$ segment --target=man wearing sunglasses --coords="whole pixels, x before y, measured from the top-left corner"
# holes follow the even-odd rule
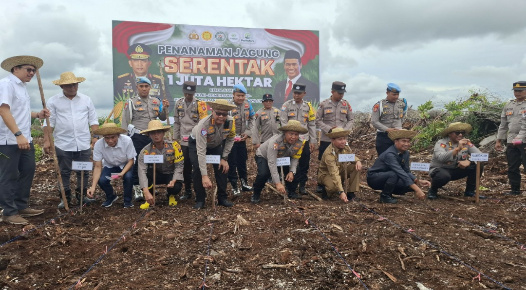
[[[60,79],[52,82],[61,88],[62,92],[51,97],[46,105],[50,111],[51,115],[49,119],[51,124],[50,126],[45,125],[44,129],[53,131],[54,143],[66,197],[68,205],[71,201],[70,177],[72,170],[72,161],[76,161],[89,162],[91,157],[91,149],[100,136],[94,135],[91,138],[90,127],[92,132],[99,128],[98,117],[93,103],[90,97],[78,92],[79,83],[86,80],[82,77],[77,77],[71,72],[65,72],[60,75]],[[76,171],[77,181],[76,198],[80,204],[81,180],[81,171]],[[50,145],[49,134],[44,134],[44,149],[46,153],[50,153]],[[89,174],[84,174],[84,192],[85,194],[88,186]],[[82,202],[88,204],[96,200],[84,197]],[[57,208],[65,208],[64,203],[62,199]]]
[[[32,56],[15,56],[4,60],[0,66],[11,74],[0,80],[0,206],[3,210],[3,221],[12,224],[25,224],[29,222],[24,218],[42,214],[44,210],[37,210],[28,207],[31,187],[35,171],[35,153],[31,136],[31,118],[43,119],[49,116],[49,110],[42,110],[37,113],[30,111],[30,100],[26,83],[31,81],[36,71],[44,64],[40,58]]]
[[[449,181],[461,179],[467,177],[464,196],[471,197],[475,195],[476,185],[476,163],[469,160],[469,156],[473,153],[481,153],[479,149],[472,144],[470,140],[464,137],[472,131],[471,125],[466,123],[456,122],[449,125],[441,134],[443,138],[436,142],[430,167],[429,175],[432,179],[430,188],[426,197],[432,200],[438,198],[438,189],[446,185]]]
[[[526,114],[526,81],[519,81],[514,83],[513,84],[513,88],[515,99],[508,102],[503,109],[501,115],[501,123],[498,130],[497,139],[495,146],[496,150],[500,151],[503,149],[502,140],[506,141],[506,156],[508,163],[508,177],[511,190],[508,194],[515,195],[520,195],[521,193],[520,187],[521,183],[520,164],[521,166],[521,162],[526,170],[526,144],[522,142],[518,142],[520,138],[514,141],[519,133],[521,127],[520,122],[521,118]]]

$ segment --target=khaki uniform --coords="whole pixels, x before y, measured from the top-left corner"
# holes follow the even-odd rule
[[[309,102],[304,101],[300,104],[296,104],[295,100],[289,100],[284,103],[281,109],[280,118],[281,126],[285,126],[289,120],[296,120],[300,122],[304,128],[308,128],[308,133],[300,135],[301,140],[309,141],[313,143],[317,143],[316,134],[316,126],[315,122],[316,118],[316,115],[312,106]]]
[[[137,86],[136,88],[137,81],[137,77],[132,73],[126,73],[117,77],[115,87],[114,96],[120,96],[126,98],[137,95]],[[146,77],[152,82],[150,91],[148,95],[162,99],[164,98],[164,91],[162,87],[162,80],[161,76],[153,74],[148,74]],[[166,98],[169,99],[171,98],[169,93],[167,90],[166,94]]]
[[[170,142],[165,141],[165,145],[164,148],[157,148],[151,143],[149,144],[141,150],[138,160],[138,167],[139,183],[142,188],[148,187],[147,171],[149,166],[153,168],[153,164],[148,164],[144,163],[144,155],[164,155],[164,163],[156,164],[156,173],[163,174],[172,174],[173,176],[172,180],[176,180],[181,181],[183,178],[183,160],[184,160],[181,147],[176,141]]]
[[[505,140],[509,145],[512,141],[518,134],[521,129],[520,121],[524,113],[526,115],[526,100],[521,102],[520,102],[515,99],[510,101],[509,101],[503,109],[501,115],[501,122],[498,130],[498,134],[497,138],[501,140]]]
[[[195,139],[199,166],[201,175],[207,175],[206,156],[206,148],[214,148],[222,144],[223,140],[226,140],[221,158],[227,159],[233,145],[236,130],[234,121],[232,117],[228,116],[227,119],[223,125],[215,125],[211,114],[209,116],[199,121],[192,131],[191,138]]]
[[[188,139],[191,133],[193,128],[197,125],[200,120],[208,116],[208,112],[206,103],[193,98],[190,103],[186,102],[185,97],[178,99],[175,104],[175,108],[174,121],[173,125],[174,127],[174,140],[176,140],[183,146],[188,146]]]
[[[349,192],[359,192],[359,183],[360,171],[356,171],[356,161],[359,161],[357,157],[355,162],[348,163],[346,162],[338,162],[339,156],[341,154],[352,154],[350,147],[346,146],[342,149],[335,149],[332,144],[328,146],[323,155],[319,166],[318,179],[318,183],[325,186],[327,193]],[[347,164],[347,172],[349,180],[347,190],[343,189],[345,177],[345,164]]]
[[[253,127],[252,132],[252,144],[259,144],[264,142],[269,139],[274,135],[281,132],[277,129],[281,126],[280,119],[280,112],[278,108],[272,107],[271,109],[267,109],[263,108],[259,109],[256,113]]]
[[[256,156],[262,157],[267,160],[268,166],[274,183],[279,183],[281,182],[276,163],[277,158],[287,157],[291,157],[289,169],[290,172],[296,173],[296,169],[304,147],[305,142],[299,140],[295,143],[291,145],[285,142],[283,133],[278,135],[275,135],[261,145],[256,152]]]
[[[373,110],[371,118],[371,123],[378,131],[385,132],[389,128],[395,128],[402,129],[402,123],[406,113],[405,109],[407,105],[403,98],[402,98],[393,103],[387,101],[387,99],[384,99],[378,102],[373,106]]]
[[[325,142],[331,142],[330,138],[326,136],[330,129],[336,127],[340,127],[346,130],[352,130],[354,117],[353,118],[352,109],[349,103],[343,99],[337,103],[333,102],[330,98],[321,102],[316,113],[316,125],[322,132],[320,141]]]
[[[443,168],[452,169],[457,168],[457,162],[469,159],[470,153],[481,153],[481,151],[471,143],[468,143],[467,147],[462,149],[456,156],[453,156],[453,150],[458,147],[458,144],[453,144],[448,137],[438,140],[434,147],[432,161],[431,160],[429,175],[437,168]]]
[[[128,130],[128,125],[130,124],[134,125],[135,129],[139,131],[146,130],[150,121],[158,118],[163,121],[166,120],[166,111],[164,110],[160,113],[160,108],[162,103],[160,99],[156,97],[149,97],[144,99],[136,95],[135,95],[126,102],[123,111],[123,116],[121,124],[121,128]]]
[[[238,107],[231,110],[229,114],[232,116],[235,121],[236,135],[240,136],[241,134],[245,134],[250,137],[252,133],[252,128],[254,124],[254,116],[255,114],[252,107],[249,102],[245,100],[243,104],[239,105],[235,104],[232,99],[228,102]]]

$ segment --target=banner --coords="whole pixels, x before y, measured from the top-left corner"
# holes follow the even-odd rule
[[[121,21],[113,21],[113,59],[115,119],[120,116],[124,102],[136,92],[136,77],[147,76],[152,82],[150,95],[170,100],[171,115],[173,115],[174,101],[183,97],[182,84],[186,81],[193,81],[197,83],[197,90],[195,97],[203,101],[212,101],[216,99],[232,99],[232,86],[243,82],[248,92],[246,97],[256,110],[261,107],[262,95],[269,93],[273,95],[274,107],[280,108],[284,101],[292,99],[293,93],[289,82],[306,84],[306,95],[303,99],[311,102],[316,108],[320,100],[319,79],[319,31],[201,26],[177,24],[167,24]]]

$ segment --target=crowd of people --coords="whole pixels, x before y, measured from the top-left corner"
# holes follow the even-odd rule
[[[169,100],[150,94],[152,80],[147,77],[136,77],[132,95],[125,104],[120,125],[109,122],[99,127],[96,111],[90,97],[78,92],[79,84],[86,80],[66,71],[53,83],[63,90],[49,99],[46,109],[31,113],[27,84],[43,64],[41,59],[31,56],[15,56],[2,61],[1,67],[11,73],[0,81],[0,204],[3,211],[2,221],[13,224],[27,224],[26,218],[42,214],[43,210],[28,208],[30,191],[35,171],[35,153],[31,137],[31,118],[50,119],[44,125],[44,150],[49,153],[54,147],[60,170],[65,197],[57,207],[62,208],[75,197],[80,202],[80,191],[87,192],[83,203],[92,203],[98,185],[105,194],[104,207],[111,207],[118,198],[112,180],[123,181],[123,208],[134,207],[134,198],[144,209],[156,204],[153,183],[166,185],[168,205],[176,205],[178,200],[190,200],[195,197],[194,209],[204,209],[208,189],[214,188],[206,164],[212,163],[217,189],[217,205],[233,207],[232,199],[246,192],[252,192],[251,203],[261,203],[261,194],[268,182],[279,193],[291,199],[299,199],[305,194],[311,154],[318,147],[317,191],[324,200],[336,195],[344,202],[352,200],[360,189],[360,173],[364,168],[347,143],[353,127],[353,113],[350,103],[343,99],[347,85],[339,80],[332,83],[330,97],[320,102],[317,110],[304,97],[310,94],[308,85],[298,82],[291,85],[292,97],[279,108],[274,107],[272,94],[262,95],[263,108],[255,112],[247,98],[247,90],[241,82],[232,87],[232,100],[218,99],[212,102],[203,102],[195,98],[197,84],[188,80],[182,87],[184,97],[175,102],[175,108],[171,109]],[[441,132],[441,139],[435,143],[429,174],[431,181],[418,179],[410,170],[408,149],[417,132],[401,128],[408,108],[406,99],[400,98],[401,88],[392,82],[386,87],[386,97],[372,106],[371,125],[377,129],[376,142],[377,158],[366,174],[367,184],[380,192],[379,203],[397,203],[395,196],[414,190],[416,197],[427,198],[422,187],[428,187],[427,199],[439,199],[438,190],[452,180],[466,178],[465,196],[475,196],[476,165],[469,155],[481,152],[466,136],[473,130],[469,124],[457,122],[451,124]],[[520,165],[526,166],[526,82],[514,82],[513,87],[515,98],[504,107],[495,148],[501,151],[505,144],[511,195],[520,195]],[[86,173],[82,182],[79,172],[74,195],[70,183],[73,161],[87,161],[94,161],[91,186]],[[257,174],[251,187],[247,174],[247,138],[251,141],[254,149]],[[174,115],[173,126],[163,124],[172,111]],[[152,154],[160,159],[151,164]],[[232,190],[226,190],[229,182]]]

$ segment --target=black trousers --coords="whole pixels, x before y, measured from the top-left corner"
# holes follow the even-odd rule
[[[385,172],[372,172],[367,174],[367,182],[370,187],[375,190],[382,190],[382,194],[388,194],[386,195],[395,194],[400,195],[413,190],[408,187],[404,185],[403,180],[393,171],[387,171]]]
[[[193,175],[194,190],[196,194],[196,202],[205,202],[206,195],[206,191],[202,183],[202,175],[199,166],[195,140],[190,138],[189,143],[189,148],[190,160],[192,164],[193,170],[192,177]],[[218,188],[217,194],[218,200],[223,200],[227,198],[226,188],[227,186],[227,174],[223,173],[219,168],[219,164],[213,164],[214,172],[215,177]],[[207,148],[206,153],[208,155],[222,155],[223,151],[223,144],[218,146],[214,148]]]
[[[238,178],[242,179],[247,180],[247,168],[246,164],[248,157],[246,143],[244,142],[234,142],[234,144],[228,158],[229,169],[228,174],[228,180],[233,183],[237,184]]]
[[[520,190],[521,179],[520,170],[521,163],[526,171],[526,144],[522,144],[515,146],[512,144],[508,144],[506,148],[506,154],[508,165],[508,176],[510,185],[513,190]]]
[[[137,160],[139,156],[142,149],[152,141],[150,137],[142,134],[135,133],[131,138],[133,143],[133,145],[137,154]],[[138,172],[138,162],[136,161],[133,166],[133,184],[135,185],[139,185]]]
[[[452,169],[442,168],[438,168],[433,170],[430,175],[431,179],[431,187],[436,190],[445,185],[450,181],[465,178],[467,177],[465,191],[476,191],[476,163],[472,162],[468,167],[464,169],[456,168]],[[483,164],[481,164],[481,168],[480,172],[482,175],[483,168]]]
[[[185,190],[191,190],[192,178],[192,164],[190,160],[189,147],[187,146],[182,146],[181,144],[181,148],[183,153],[184,161],[183,174],[184,180]]]
[[[260,194],[269,178],[271,177],[271,174],[267,159],[259,156],[255,156],[255,160],[257,165],[257,175],[254,184],[253,183],[254,193],[256,195]],[[288,174],[289,170],[289,166],[284,166],[283,169],[284,178]],[[290,191],[292,183],[285,181],[286,188]],[[282,174],[281,173],[281,169],[282,168],[278,167],[278,173]]]
[[[84,150],[80,151],[64,151],[59,148],[55,146],[56,154],[57,157],[64,189],[67,199],[71,198],[70,178],[72,171],[72,161],[78,161],[89,162],[92,154],[91,149]],[[77,195],[80,195],[81,187],[81,171],[77,171],[72,174],[76,174],[77,182]],[[90,186],[88,183],[90,172],[85,170],[84,175],[84,180],[83,182],[84,188],[88,188]],[[60,188],[59,191],[59,197],[60,195]]]
[[[326,149],[331,143],[331,142],[324,141],[320,141],[319,152],[318,156],[318,160],[321,160],[322,156],[324,153]]]
[[[376,141],[375,146],[376,144],[376,149],[378,156],[385,151],[391,146],[395,143],[388,137],[388,133],[386,132],[377,132]]]
[[[310,156],[310,150],[309,141],[306,141],[303,148],[303,151],[298,163],[297,170],[296,174],[293,181],[291,182],[290,186],[287,186],[287,189],[291,192],[295,192],[298,186],[298,184],[305,184],[308,178],[308,175]]]

